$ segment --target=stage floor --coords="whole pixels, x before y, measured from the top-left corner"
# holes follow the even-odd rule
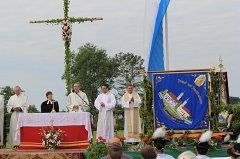
[[[37,150],[39,151],[33,150],[20,150],[4,149],[0,149],[0,159],[83,159],[83,151],[85,150],[73,150],[69,149],[65,150],[64,149],[58,150],[54,150],[50,151],[46,150]]]

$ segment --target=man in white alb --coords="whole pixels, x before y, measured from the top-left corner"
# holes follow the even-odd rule
[[[1,95],[0,97],[0,148],[3,144],[3,140],[4,132],[3,134],[4,130],[3,132],[4,126],[3,128],[4,122],[4,101]]]
[[[97,133],[96,137],[97,139],[100,135],[101,136],[105,139],[107,143],[109,139],[114,137],[114,128],[113,111],[114,107],[115,109],[116,101],[115,96],[111,93],[109,91],[109,85],[107,84],[103,84],[101,88],[102,94],[98,95],[97,99],[95,101],[95,107],[99,110],[97,128]]]
[[[123,95],[122,100],[122,106],[124,109],[125,120],[124,125],[124,137],[126,138],[126,142],[139,142],[139,135],[141,132],[141,127],[139,111],[140,106],[141,102],[141,99],[139,95],[134,89],[132,84],[128,84],[126,93]]]
[[[67,106],[69,110],[69,112],[84,112],[88,110],[89,108],[89,102],[86,94],[80,90],[80,82],[79,84],[78,82],[74,84],[74,88],[73,92],[68,95]]]
[[[15,95],[11,96],[8,102],[7,107],[7,111],[10,113],[12,113],[10,123],[10,143],[15,146],[13,147],[16,148],[20,145],[19,141],[16,141],[15,138],[16,130],[18,119],[19,114],[22,113],[27,113],[28,108],[29,106],[28,101],[28,97],[22,93],[22,91],[20,87],[19,86],[15,86],[14,89]]]

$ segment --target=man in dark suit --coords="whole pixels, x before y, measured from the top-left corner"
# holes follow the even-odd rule
[[[41,112],[44,113],[52,113],[59,112],[59,107],[58,102],[53,99],[53,93],[50,91],[49,90],[46,94],[47,100],[42,103],[41,106]]]

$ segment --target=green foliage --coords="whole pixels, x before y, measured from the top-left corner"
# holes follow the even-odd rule
[[[132,53],[125,53],[121,52],[117,54],[116,54],[114,58],[114,59],[118,65],[118,75],[116,79],[114,84],[114,88],[118,90],[119,95],[122,96],[126,87],[127,84],[129,83],[133,84],[134,87],[137,92],[142,91],[141,86],[141,84],[143,80],[143,74],[141,74],[141,71],[144,71],[144,67],[143,65],[144,61],[141,56],[135,55]]]
[[[233,115],[233,120],[229,131],[231,131],[236,135],[238,135],[240,132],[240,104],[233,104],[235,105],[231,105],[229,108],[231,109],[229,109],[229,113],[232,113]]]
[[[71,90],[71,56],[72,58],[71,53],[70,46],[70,42],[66,41],[65,42],[65,70],[64,75],[66,82],[67,95],[70,94]]]
[[[239,104],[240,102],[240,98],[239,97],[235,97],[231,96],[229,98],[229,104]]]
[[[2,95],[4,100],[4,110],[6,114],[7,111],[7,103],[9,99],[13,94],[14,96],[14,93],[13,88],[9,86],[4,86],[6,87],[1,87],[0,90],[0,95]]]
[[[101,142],[97,142],[95,143],[91,143],[90,147],[87,149],[88,155],[88,159],[99,159],[107,155],[107,151],[105,143]]]
[[[80,82],[82,90],[85,90],[91,104],[93,104],[98,94],[98,90],[103,83],[107,83],[111,85],[113,83],[113,79],[115,78],[117,74],[117,70],[118,66],[116,62],[111,58],[107,56],[106,50],[98,48],[94,45],[89,43],[87,43],[79,49],[78,53],[76,53],[74,57],[73,62],[72,72],[73,82]]]
[[[30,105],[28,109],[28,113],[39,113],[40,112],[36,107],[35,105]]]
[[[214,132],[218,132],[218,117],[219,113],[223,110],[223,105],[220,104],[220,99],[219,95],[221,90],[220,86],[221,86],[220,74],[221,73],[212,71],[211,73],[210,71],[211,85],[211,93],[209,90],[208,97],[210,102],[212,114],[207,116],[211,124],[211,130]]]
[[[80,47],[79,51],[73,55],[71,56],[72,60],[72,70],[71,74],[73,82],[80,82],[81,86],[81,89],[87,94],[90,104],[90,112],[91,112],[93,116],[94,126],[95,129],[96,127],[98,115],[98,112],[94,106],[93,105],[99,91],[99,89],[103,83],[107,83],[111,85],[114,81],[113,81],[117,74],[117,71],[118,65],[112,58],[107,56],[106,50],[98,48],[95,45],[88,43],[81,47]]]
[[[142,120],[142,124],[144,125],[144,133],[147,134],[145,133],[151,134],[153,131],[154,126],[153,111],[153,95],[152,86],[150,82],[148,81],[147,77],[145,77],[142,84],[143,90],[144,88],[145,98],[144,95],[142,99],[144,99],[141,105],[140,110],[140,116]],[[146,105],[146,109],[145,107],[144,105]]]
[[[80,17],[76,18],[72,17],[69,17],[68,19],[70,23],[79,23],[79,24],[84,22],[89,21],[91,22],[99,20],[104,20],[101,18],[96,18],[98,17],[94,18],[86,18]],[[30,21],[30,23],[43,23],[47,25],[51,24],[52,25],[58,25],[63,23],[64,19],[58,18],[56,19],[44,20]]]
[[[69,8],[70,1],[68,0],[64,0],[64,9],[63,7],[64,11],[64,17],[67,18],[68,18]]]
[[[113,112],[114,114],[115,120],[116,118],[116,123],[114,127],[115,127],[114,129],[116,133],[120,130],[123,130],[124,128],[124,109],[120,106],[116,106]]]
[[[4,118],[4,140],[3,144],[5,148],[6,147],[7,139],[7,135],[9,132],[10,120],[11,114],[7,113],[7,103],[9,99],[14,93],[13,88],[9,86],[4,86],[6,87],[1,87],[0,90],[0,95],[2,95],[4,100],[4,113],[5,111]]]

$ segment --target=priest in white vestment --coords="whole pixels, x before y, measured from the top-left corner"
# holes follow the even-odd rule
[[[140,142],[139,137],[140,132],[141,134],[141,125],[139,111],[140,106],[141,102],[141,99],[139,95],[135,90],[134,92],[133,86],[132,84],[128,84],[126,93],[124,94],[121,101],[122,101],[122,106],[124,109],[124,117],[125,115],[124,124],[124,137],[126,138],[126,142]]]
[[[18,86],[14,87],[14,88],[15,95],[11,96],[8,102],[7,107],[7,111],[10,113],[12,113],[10,123],[10,144],[14,145],[15,148],[19,146],[19,141],[16,141],[15,138],[16,130],[18,119],[19,114],[22,113],[27,113],[28,108],[29,106],[28,101],[28,97],[22,93],[21,87]]]
[[[97,128],[97,133],[96,137],[97,139],[100,135],[101,136],[105,139],[107,143],[109,139],[114,137],[114,126],[113,111],[114,107],[115,109],[116,101],[115,96],[111,93],[109,91],[109,85],[105,84],[101,86],[102,94],[98,95],[97,99],[95,101],[95,107],[99,110]]]
[[[76,83],[74,84],[74,88],[73,92],[68,95],[67,103],[67,107],[70,113],[71,112],[84,112],[88,110],[89,108],[89,102],[86,94],[80,90],[80,83]]]
[[[4,101],[1,95],[0,97],[0,146],[4,145],[3,144],[4,130],[3,132],[4,126],[3,128],[4,124]]]

